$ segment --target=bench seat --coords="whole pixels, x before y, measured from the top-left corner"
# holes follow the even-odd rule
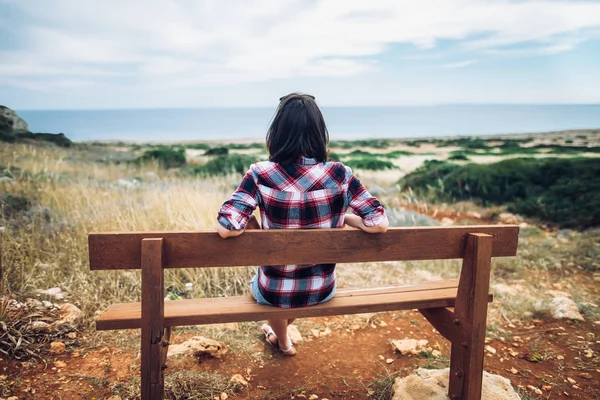
[[[360,290],[339,290],[331,301],[310,307],[288,309],[259,305],[249,296],[241,296],[170,301],[164,302],[164,326],[168,327],[263,320],[274,318],[299,318],[400,310],[405,309],[419,309],[443,307],[453,307],[457,296],[458,280],[446,280],[415,285],[399,286]],[[141,328],[141,302],[114,304],[96,320],[96,330],[135,329]],[[487,301],[493,300],[491,293]]]

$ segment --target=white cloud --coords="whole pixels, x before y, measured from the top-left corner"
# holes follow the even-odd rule
[[[476,60],[467,60],[460,62],[443,64],[442,67],[452,69],[457,68],[461,68],[478,63],[480,61]]]
[[[0,79],[18,87],[28,78],[39,79],[38,85],[80,84],[97,83],[99,79],[109,84],[115,79],[129,79],[129,84],[150,87],[196,87],[266,81],[296,77],[341,77],[362,74],[377,68],[379,56],[394,44],[407,44],[419,49],[433,49],[444,39],[462,42],[459,52],[465,57],[523,56],[526,51],[509,47],[515,45],[530,44],[538,56],[571,50],[580,41],[598,36],[600,25],[600,4],[596,2],[479,0],[387,0],[375,2],[360,0],[291,1],[267,0],[249,2],[244,0],[227,1],[95,0],[4,0],[3,4],[20,9],[27,16],[25,21],[15,21],[11,29],[18,40],[20,57],[13,57],[14,52],[0,52]],[[473,58],[462,62],[443,64],[444,68],[459,68],[479,62]],[[0,17],[0,27],[12,23]],[[565,36],[578,39],[565,42]]]

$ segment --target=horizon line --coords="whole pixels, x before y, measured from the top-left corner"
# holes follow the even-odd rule
[[[501,106],[526,107],[530,106],[537,107],[566,106],[600,106],[600,102],[596,103],[445,103],[423,104],[374,105],[319,105],[323,109],[332,108],[420,108],[477,106]],[[111,108],[107,107],[89,108],[16,108],[6,107],[16,111],[139,111],[162,110],[188,110],[211,109],[274,109],[277,105],[270,105],[268,106],[179,106],[124,108]]]

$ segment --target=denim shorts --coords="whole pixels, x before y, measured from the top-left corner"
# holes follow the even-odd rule
[[[274,306],[264,298],[261,293],[258,287],[258,274],[255,274],[250,282],[252,294],[256,300],[256,304]],[[332,291],[327,297],[318,303],[319,304],[324,303],[332,299],[335,295],[337,282],[336,282]]]

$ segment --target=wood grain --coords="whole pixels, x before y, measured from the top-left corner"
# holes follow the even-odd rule
[[[163,240],[159,238],[143,239],[141,243],[142,261],[142,295],[140,324],[141,328],[141,400],[155,400],[162,399],[163,393],[163,372],[161,366],[161,352],[164,323],[164,277],[162,265],[162,252]]]
[[[354,229],[276,230],[250,230],[235,238],[221,239],[216,232],[150,232],[128,233],[90,233],[88,238],[91,270],[139,269],[141,261],[140,242],[145,238],[164,238],[164,268],[184,268],[294,264],[363,262],[417,260],[454,259],[463,257],[467,233],[483,233],[493,236],[493,257],[515,256],[517,247],[519,226],[501,226],[477,226],[392,228],[383,234],[370,234]]]
[[[436,288],[434,283],[427,284],[419,290],[415,287],[399,287],[396,291],[386,288],[380,292],[374,290],[358,296],[352,295],[352,291],[340,292],[329,302],[309,307],[288,309],[259,305],[248,296],[169,301],[165,302],[165,326],[178,326],[265,320],[273,318],[299,318],[351,314],[357,313],[429,308],[454,306],[457,290],[457,286],[449,287],[443,282]],[[140,327],[140,303],[122,303],[113,305],[96,320],[96,330],[135,329]],[[488,302],[493,298],[489,294]]]
[[[481,398],[484,356],[484,348],[487,314],[487,303],[486,299],[489,289],[493,237],[483,234],[469,234],[466,245],[454,312],[456,318],[461,322],[466,321],[469,329],[465,330],[465,338],[463,343],[452,342],[451,353],[449,395],[450,399],[472,400]]]

